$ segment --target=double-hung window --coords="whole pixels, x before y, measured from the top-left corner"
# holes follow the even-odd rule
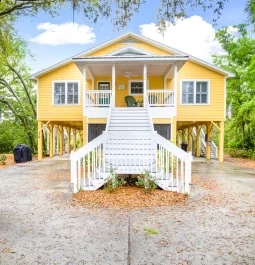
[[[53,104],[56,105],[78,105],[79,103],[79,82],[77,81],[53,81]]]
[[[209,104],[209,81],[203,81],[195,80],[193,81],[182,81],[181,88],[181,104]]]

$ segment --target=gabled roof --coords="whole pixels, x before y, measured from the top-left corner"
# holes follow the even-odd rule
[[[88,50],[82,52],[63,61],[37,72],[30,76],[33,80],[40,76],[54,70],[55,69],[65,65],[73,61],[73,58],[81,57],[82,56],[83,57],[97,51],[114,43],[123,40],[127,38],[135,38],[135,39],[149,44],[157,47],[170,53],[177,55],[185,56],[189,56],[189,60],[198,64],[205,67],[215,71],[228,77],[232,77],[234,75],[231,73],[226,71],[221,68],[202,60],[195,57],[186,53],[184,53],[174,48],[168,46],[146,37],[137,34],[132,32],[128,32],[108,41],[107,41]]]

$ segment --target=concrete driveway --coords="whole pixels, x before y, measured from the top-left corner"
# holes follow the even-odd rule
[[[140,265],[203,264],[255,264],[255,169],[249,169],[213,162],[209,164],[202,160],[193,163],[193,182],[191,194],[186,205],[139,209],[127,211],[103,209],[89,209],[75,203],[69,190],[69,161],[64,159],[45,159],[41,161],[36,161],[0,170],[0,265],[22,264],[90,264],[119,265],[133,264]],[[145,234],[145,228],[152,229],[158,234]]]

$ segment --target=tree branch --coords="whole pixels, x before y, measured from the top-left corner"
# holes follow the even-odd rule
[[[7,66],[17,75],[23,86],[26,94],[28,98],[30,104],[35,117],[36,117],[36,110],[33,102],[30,96],[26,85],[23,79],[19,73],[9,64],[7,62]]]
[[[4,79],[0,78],[0,85],[1,83],[4,87],[8,87],[7,88],[16,99],[21,106],[24,111],[25,111],[24,107],[20,100],[15,92],[11,87]]]

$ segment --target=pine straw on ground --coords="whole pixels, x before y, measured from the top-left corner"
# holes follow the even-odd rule
[[[0,162],[0,169],[6,168],[7,167],[14,166],[20,164],[20,163],[17,164],[14,160],[14,155],[12,154],[6,154],[7,158],[5,166],[4,164],[3,166]],[[36,155],[34,156],[33,156],[32,160],[35,161],[33,160],[37,160],[37,155]]]
[[[82,191],[74,195],[75,201],[83,204],[83,206],[92,207],[108,208],[123,209],[123,208],[128,209],[148,207],[163,206],[167,206],[172,205],[181,204],[185,203],[187,199],[187,195],[174,192],[166,191],[157,189],[152,191],[153,192],[149,194],[145,194],[143,189],[138,187],[132,186],[126,186],[117,188],[114,192],[110,193],[105,190],[87,191]]]
[[[244,158],[235,158],[228,156],[230,155],[225,154],[224,157],[224,162],[235,166],[241,166],[247,168],[255,169],[255,161],[254,159]]]

